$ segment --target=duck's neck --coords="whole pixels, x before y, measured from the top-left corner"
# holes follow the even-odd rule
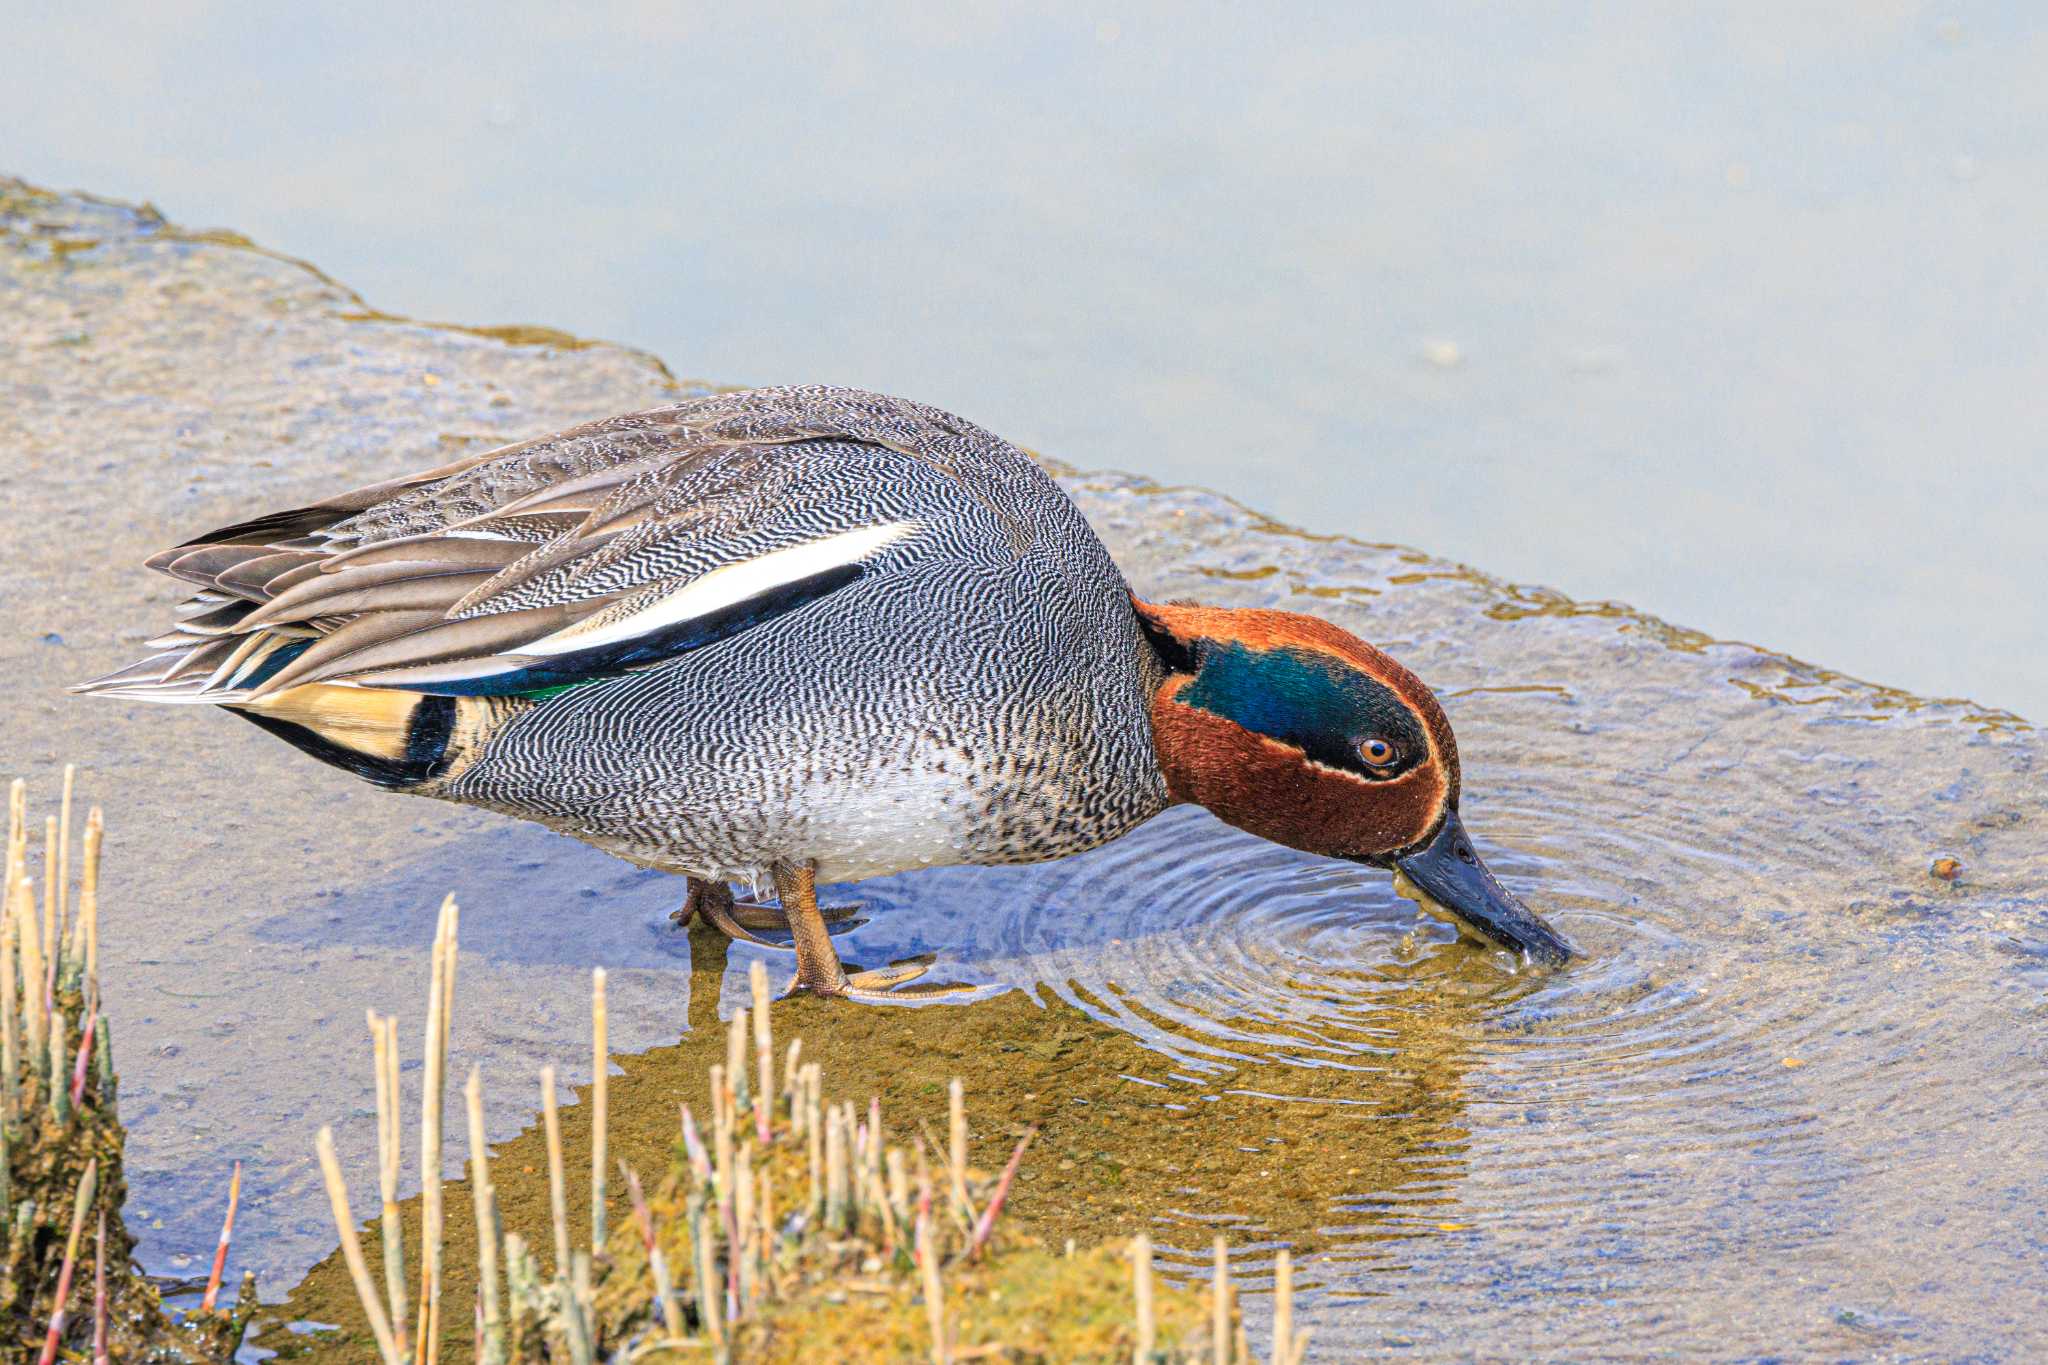
[[[1207,785],[1202,779],[1208,765],[1200,761],[1205,738],[1199,714],[1173,700],[1177,690],[1193,680],[1189,674],[1170,673],[1152,693],[1151,720],[1155,753],[1171,802],[1209,805],[1202,795]]]
[[[1199,686],[1199,675],[1217,650],[1238,637],[1238,612],[1230,609],[1136,602],[1147,646],[1146,676],[1155,753],[1172,801],[1200,803],[1228,819],[1225,809],[1251,801],[1252,795],[1245,787],[1244,732],[1211,709],[1189,704],[1181,693]]]

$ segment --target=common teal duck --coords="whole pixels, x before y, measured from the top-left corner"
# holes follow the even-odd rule
[[[797,954],[796,988],[829,995],[880,995],[919,974],[928,959],[848,976],[835,953],[814,886],[935,865],[1033,863],[1101,846],[1177,802],[1195,802],[1252,834],[1313,853],[1396,869],[1481,937],[1550,964],[1571,949],[1489,874],[1459,820],[1459,755],[1444,711],[1416,676],[1362,639],[1308,615],[1139,601],[1073,502],[1020,449],[945,411],[872,393],[809,385],[728,392],[585,425],[208,533],[147,561],[197,588],[147,659],[74,690],[149,701],[216,704],[372,784],[536,820],[636,863],[689,877],[687,907],[741,938],[784,928]],[[735,905],[729,883],[773,882],[781,908]]]

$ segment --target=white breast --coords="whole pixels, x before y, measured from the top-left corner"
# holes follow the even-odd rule
[[[820,882],[851,881],[924,867],[951,865],[971,861],[965,816],[971,794],[961,775],[928,769],[921,771],[890,770],[856,782],[832,783],[807,789],[800,814],[803,847],[817,864]]]

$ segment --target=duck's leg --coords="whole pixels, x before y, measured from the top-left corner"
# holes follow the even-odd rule
[[[675,917],[686,926],[694,919],[700,919],[730,938],[773,949],[788,950],[788,946],[760,937],[742,924],[735,915],[735,901],[729,886],[721,881],[711,881],[692,876],[687,879],[688,886],[685,904]]]
[[[756,932],[789,932],[789,921],[781,907],[748,900],[734,900],[730,907],[730,917],[744,928]],[[833,926],[835,932],[844,932],[865,922],[860,917],[861,908],[858,904],[819,906],[819,913],[828,926]]]
[[[685,903],[672,917],[685,927],[697,919],[719,930],[730,938],[779,951],[791,951],[792,945],[761,937],[762,932],[788,932],[788,920],[780,908],[735,899],[727,883],[692,877],[687,878],[688,888]],[[860,923],[857,905],[821,907],[819,913],[827,924],[855,927]]]
[[[799,967],[789,993],[804,991],[828,996],[844,994],[849,983],[815,900],[815,870],[807,865],[798,869],[777,863],[771,872],[793,941]]]
[[[815,895],[815,869],[808,865],[797,867],[777,864],[771,871],[791,934],[799,968],[788,993],[806,992],[828,996],[874,999],[890,998],[891,988],[923,976],[934,959],[928,956],[849,975],[841,965]]]

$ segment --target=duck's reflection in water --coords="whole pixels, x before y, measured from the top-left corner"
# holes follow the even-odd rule
[[[1435,1231],[1465,1169],[1464,1086],[1482,1017],[1500,991],[1520,988],[1465,946],[1431,942],[1405,961],[1344,969],[1331,978],[1275,982],[1299,1007],[1248,1009],[1190,979],[1163,1008],[1153,993],[1095,974],[915,1008],[888,1008],[801,997],[776,1004],[777,1039],[803,1038],[803,1057],[822,1064],[829,1094],[861,1101],[876,1095],[899,1140],[944,1130],[948,1079],[965,1082],[974,1163],[994,1169],[1030,1124],[1039,1126],[1005,1221],[1056,1246],[1069,1237],[1088,1245],[1146,1228],[1167,1262],[1199,1275],[1216,1230],[1232,1242],[1234,1266],[1252,1287],[1264,1282],[1273,1248],[1329,1248],[1347,1262],[1394,1259],[1399,1239]],[[681,1042],[620,1060],[610,1091],[610,1149],[641,1171],[664,1170],[674,1150],[678,1102],[703,1106],[708,1068],[725,1057],[719,1016],[743,998],[746,965],[765,956],[779,975],[788,959],[728,941],[703,927],[665,928],[689,1002],[676,979]],[[532,1128],[501,1147],[493,1171],[508,1228],[546,1225],[546,1160]],[[349,1321],[351,1288],[333,1256],[292,1295],[294,1313],[327,1321]],[[1138,920],[1131,935],[1098,940],[1085,950],[1106,968],[1162,953],[1171,929]],[[467,1294],[469,1232],[458,1225],[469,1201],[449,1192],[450,1293]],[[1305,931],[1296,906],[1263,923],[1279,971]],[[588,1159],[587,1107],[564,1111],[569,1162]],[[1030,916],[1054,940],[1074,901],[1055,894]],[[863,929],[848,956],[874,957],[878,943]],[[1082,867],[1067,889],[1083,893],[1095,874]],[[1071,926],[1076,944],[1090,941],[1085,916]],[[1398,941],[1382,924],[1371,936],[1385,948]],[[970,974],[992,977],[984,957]]]

